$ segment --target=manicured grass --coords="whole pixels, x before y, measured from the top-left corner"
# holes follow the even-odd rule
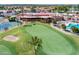
[[[9,43],[10,43],[10,44],[12,47],[10,49],[13,49],[13,51],[15,47],[15,52],[17,52],[14,54],[34,54],[34,50],[31,44],[28,43],[28,42],[31,38],[32,37],[28,34],[23,32],[23,31],[22,27],[18,27],[20,28],[16,28],[1,34],[0,35],[0,41],[1,39],[0,43],[2,40],[4,44],[6,44],[8,48],[9,45],[7,45]],[[20,38],[19,39],[19,40],[15,42],[11,42],[3,40],[4,37],[8,35],[14,35]],[[14,46],[14,48],[12,48],[13,46]],[[6,42],[7,42],[8,43],[6,43]]]
[[[0,54],[4,55],[5,54],[12,54],[9,49],[5,46],[4,45],[0,45]]]
[[[76,45],[76,49],[77,53],[75,53],[79,55],[79,36],[73,35],[65,35],[68,37],[73,38],[70,40],[74,41],[75,45]]]
[[[15,48],[11,43],[4,41],[0,41],[0,55],[8,55],[13,54],[11,55],[16,54],[16,52]]]
[[[37,36],[38,38],[42,39],[43,43],[42,44],[43,49],[41,50],[46,54],[75,54],[76,50],[75,52],[75,48],[73,44],[69,41],[67,40],[69,39],[63,36],[58,32],[54,30],[49,28],[48,26],[44,26],[43,24],[39,24],[35,23],[37,24],[30,23],[29,25],[31,26],[26,26],[25,31],[29,33],[29,34],[33,36]]]
[[[39,49],[38,54],[76,54],[76,49],[79,49],[79,48],[76,48],[75,43],[72,41],[75,41],[75,38],[72,39],[72,38],[54,29],[49,26],[49,25],[41,23],[30,23],[25,26],[16,28],[0,34],[0,47],[1,45],[0,50],[0,54],[28,54],[26,55],[31,54],[35,54],[34,48],[33,45],[32,45],[29,43],[27,43],[31,40],[29,39],[32,39],[32,36],[36,36],[41,39],[42,39],[43,43],[42,44],[42,49]],[[19,40],[15,42],[11,42],[3,40],[4,37],[8,35],[14,35],[20,38],[19,39]],[[78,44],[77,47],[79,46]],[[76,43],[78,43],[77,41]]]

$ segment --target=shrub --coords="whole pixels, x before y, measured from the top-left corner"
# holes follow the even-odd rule
[[[74,33],[79,33],[79,29],[75,27],[73,27],[71,28]]]
[[[65,30],[66,29],[66,25],[64,24],[60,25],[63,27],[61,28]]]
[[[57,20],[53,20],[53,24],[57,24]]]
[[[16,17],[10,17],[9,20],[11,22],[15,22],[16,20],[15,21]]]

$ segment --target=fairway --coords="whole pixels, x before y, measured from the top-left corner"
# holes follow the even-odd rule
[[[12,55],[16,54],[15,48],[12,46],[14,45],[12,45],[8,42],[4,41],[0,41],[0,55]]]
[[[29,44],[28,41],[29,40],[31,39],[30,35],[23,32],[22,27],[18,27],[20,28],[16,28],[9,31],[5,32],[1,34],[0,35],[0,54],[6,55],[4,54],[9,55],[13,55],[17,54],[22,55],[20,54],[25,55],[34,54],[34,51],[32,45]],[[14,36],[18,37],[18,40],[16,41],[11,41],[16,39],[15,38],[13,39],[6,40],[9,38],[4,38],[9,36]],[[11,38],[12,37],[10,37],[10,38]]]
[[[10,50],[8,49],[9,48],[3,45],[0,45],[0,55],[8,55],[12,54]]]
[[[42,49],[44,53],[49,54],[74,54],[75,53],[75,49],[73,45],[68,39],[69,38],[64,37],[58,32],[54,30],[49,28],[49,27],[39,24],[35,23],[37,24],[31,24],[33,23],[29,24],[30,25],[32,26],[29,26],[25,27],[25,31],[29,33],[29,34],[33,36],[37,36],[38,38],[42,39],[43,43],[42,44],[43,49]]]

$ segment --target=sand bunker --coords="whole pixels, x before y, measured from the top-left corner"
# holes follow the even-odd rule
[[[19,37],[13,35],[9,35],[5,37],[4,36],[3,40],[14,42],[15,42],[20,39],[19,38]]]

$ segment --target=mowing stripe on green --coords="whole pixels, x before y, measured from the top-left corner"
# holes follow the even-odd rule
[[[15,48],[10,42],[4,41],[0,41],[0,55],[12,55],[16,54],[16,52]]]
[[[59,34],[58,32],[54,31],[47,27],[40,24],[32,25],[34,24],[28,24],[32,26],[26,26],[25,31],[26,31],[33,36],[37,36],[38,38],[42,39],[43,43],[42,44],[43,48],[43,52],[45,52],[47,54],[73,54],[75,51],[75,49],[73,45],[69,42],[68,41],[67,39],[69,38],[66,38]]]
[[[13,53],[9,50],[9,48],[3,45],[0,45],[0,55],[9,55]]]

